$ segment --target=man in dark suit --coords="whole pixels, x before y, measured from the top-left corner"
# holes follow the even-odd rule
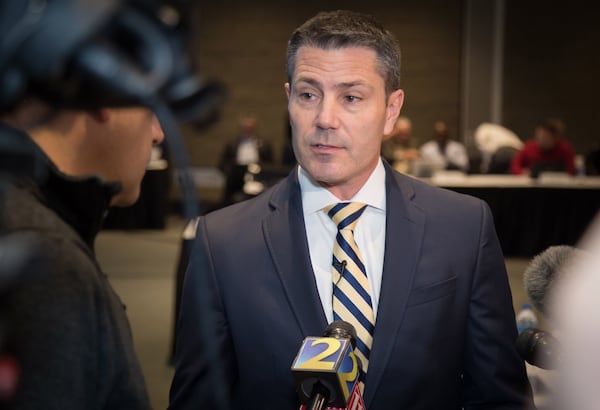
[[[374,330],[357,329],[358,339],[365,338],[364,400],[369,410],[402,409],[524,409],[532,403],[523,362],[515,349],[516,329],[508,279],[489,208],[478,199],[433,187],[396,172],[380,156],[382,136],[391,132],[405,97],[400,87],[399,51],[392,35],[369,16],[345,11],[320,13],[294,31],[288,46],[288,81],[285,85],[295,153],[299,164],[285,180],[253,199],[200,217],[191,265],[186,275],[178,327],[175,374],[170,394],[170,409],[218,408],[217,397],[229,398],[233,408],[293,410],[300,406],[289,369],[304,337],[321,335],[329,322],[340,316],[338,282],[347,282],[353,263],[332,258],[338,227],[328,215],[329,204],[352,202],[367,204],[353,232],[366,272],[364,292],[370,295],[361,312],[373,318]]]

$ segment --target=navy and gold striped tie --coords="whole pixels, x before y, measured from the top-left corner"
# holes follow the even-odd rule
[[[357,336],[355,353],[362,363],[362,381],[367,372],[370,352],[372,345],[374,326],[375,322],[370,293],[370,287],[364,262],[354,239],[354,229],[367,204],[351,202],[349,203],[340,203],[328,206],[325,210],[339,228],[334,245],[333,254],[333,308],[334,320],[343,320],[353,325],[357,331]]]

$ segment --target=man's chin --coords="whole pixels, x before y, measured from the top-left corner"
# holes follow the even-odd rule
[[[139,198],[140,193],[139,191],[135,193],[128,193],[122,192],[112,197],[110,204],[111,207],[127,207],[131,206],[135,204]]]
[[[312,179],[318,183],[323,186],[331,186],[335,185],[339,182],[340,178],[339,173],[336,169],[332,169],[331,167],[325,167],[321,165],[307,170]]]

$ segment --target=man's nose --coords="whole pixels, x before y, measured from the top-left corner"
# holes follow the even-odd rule
[[[163,142],[164,138],[164,133],[160,124],[157,117],[153,115],[152,122],[152,123],[153,145],[157,145]]]
[[[334,129],[338,127],[339,123],[339,105],[337,101],[334,97],[323,97],[323,98],[319,106],[318,114],[316,120],[316,124],[319,128],[326,129]]]

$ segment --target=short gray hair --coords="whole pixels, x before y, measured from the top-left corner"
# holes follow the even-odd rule
[[[391,32],[384,28],[382,24],[369,15],[346,10],[335,10],[337,11],[320,12],[297,28],[292,34],[288,42],[287,53],[287,76],[290,83],[294,72],[297,51],[304,46],[321,48],[325,50],[352,47],[363,47],[371,49],[376,52],[378,69],[384,80],[386,96],[400,88],[400,50],[397,40]]]

